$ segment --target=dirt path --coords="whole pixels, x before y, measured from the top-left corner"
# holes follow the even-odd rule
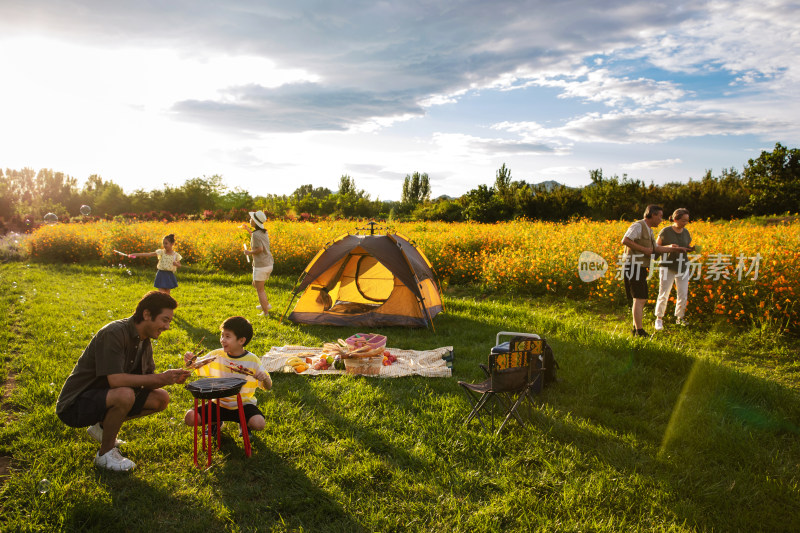
[[[16,385],[15,375],[10,373],[8,377],[2,385],[2,397],[0,397],[0,411],[7,413],[13,413],[13,410],[7,403],[7,400],[12,393]],[[5,478],[9,476],[12,464],[12,458],[7,456],[0,456],[0,485],[4,484]],[[13,414],[9,416],[13,418]]]

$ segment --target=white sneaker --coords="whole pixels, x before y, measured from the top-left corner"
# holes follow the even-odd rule
[[[654,329],[657,331],[663,330],[663,323],[662,318],[656,318],[654,325]]]
[[[262,307],[259,303],[257,306],[256,304],[256,309],[258,310],[262,310]]]
[[[99,450],[94,459],[94,464],[99,467],[114,471],[130,471],[136,467],[135,463],[122,456],[117,448],[112,448],[110,451],[101,456]]]
[[[102,443],[103,435],[103,429],[100,425],[100,423],[96,423],[96,424],[87,428],[87,432],[93,439],[99,443]],[[115,447],[121,445],[126,444],[126,441],[119,439],[115,439]]]
[[[260,304],[256,306],[257,311],[258,310],[263,310],[263,308]],[[272,305],[270,304],[268,304],[267,308],[267,312],[268,311],[272,309]]]

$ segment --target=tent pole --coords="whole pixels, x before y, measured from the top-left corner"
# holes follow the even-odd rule
[[[296,297],[296,294],[293,294],[293,296],[284,312],[279,321],[279,324],[282,324],[284,319],[286,316],[294,301]]]
[[[430,327],[434,333],[436,333],[434,324],[426,305],[424,304],[424,300],[423,300],[419,303],[421,303],[424,311],[427,317],[428,322]]]
[[[298,279],[295,284],[292,290],[293,296],[284,312],[279,321],[281,325],[288,312],[297,295],[296,290],[297,286],[303,281],[307,273],[305,270]]]

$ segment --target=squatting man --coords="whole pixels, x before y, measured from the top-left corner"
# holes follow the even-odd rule
[[[117,435],[125,421],[163,411],[169,404],[170,396],[162,387],[185,382],[191,372],[181,369],[172,369],[156,374],[151,341],[169,329],[177,303],[170,295],[153,290],[139,301],[133,316],[107,324],[97,332],[83,352],[61,390],[56,409],[57,416],[67,425],[76,428],[89,426],[86,432],[101,445],[93,461],[99,467],[116,471],[130,471],[136,464],[121,455],[118,446],[125,443],[117,439]]]

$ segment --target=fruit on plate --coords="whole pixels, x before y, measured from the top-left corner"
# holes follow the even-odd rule
[[[326,357],[322,357],[312,365],[315,370],[327,370],[330,366],[327,361]]]
[[[291,357],[287,360],[285,364],[293,369],[296,373],[301,373],[308,369],[309,365],[303,360],[295,356],[296,357]]]

